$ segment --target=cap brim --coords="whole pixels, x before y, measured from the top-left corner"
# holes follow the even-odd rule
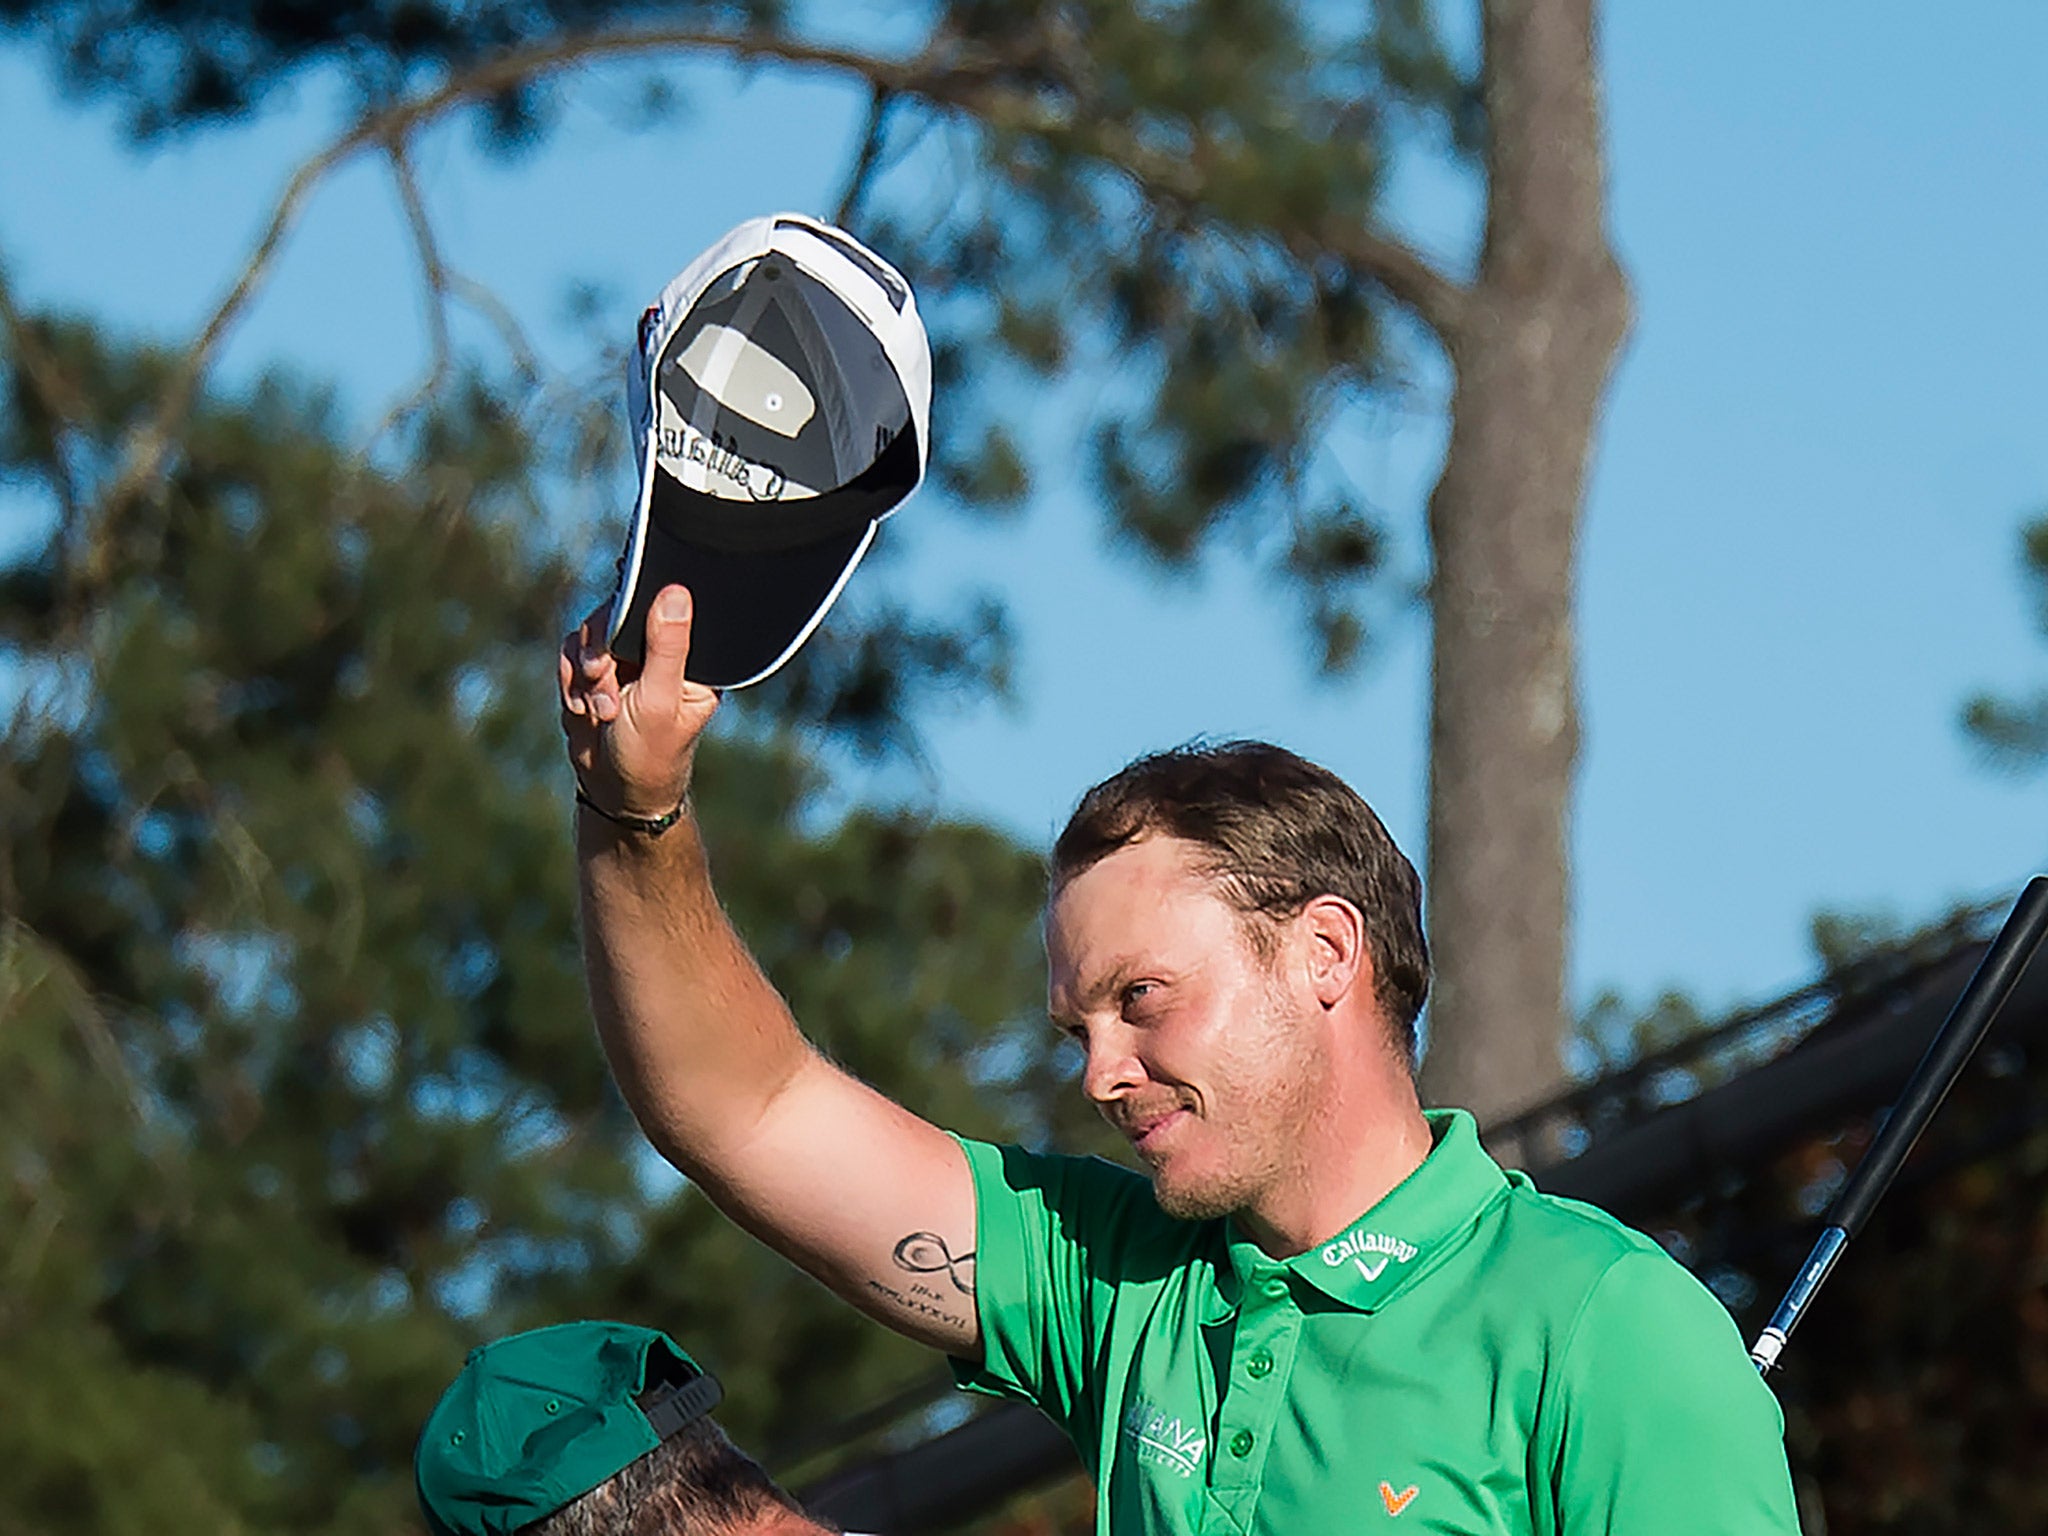
[[[656,594],[670,584],[682,584],[692,593],[694,613],[687,678],[713,688],[739,687],[764,680],[792,656],[824,617],[873,538],[875,524],[868,522],[796,547],[771,551],[735,552],[677,538],[658,519],[648,518],[643,529],[644,542],[631,588],[615,599],[626,606],[610,645],[614,655],[635,663],[643,658],[646,616]]]

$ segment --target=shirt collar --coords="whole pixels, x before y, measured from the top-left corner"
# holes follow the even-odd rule
[[[1480,1143],[1474,1118],[1464,1110],[1426,1110],[1434,1144],[1424,1162],[1374,1206],[1336,1236],[1278,1265],[1230,1223],[1228,1269],[1218,1268],[1225,1301],[1233,1308],[1253,1280],[1283,1267],[1336,1301],[1368,1313],[1385,1305],[1459,1243],[1481,1212],[1509,1186],[1505,1174]]]

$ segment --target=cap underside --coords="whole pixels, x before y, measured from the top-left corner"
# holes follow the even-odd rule
[[[752,511],[763,525],[773,526],[780,508],[831,494],[857,480],[910,424],[909,402],[877,335],[843,300],[780,253],[771,252],[716,278],[664,345],[654,374],[656,467],[684,488]]]
[[[645,616],[655,594],[672,583],[689,588],[694,604],[691,647],[685,675],[711,687],[731,687],[754,681],[777,665],[814,623],[866,545],[871,529],[867,522],[800,547],[758,553],[722,550],[678,537],[659,517],[649,518],[634,599],[611,649],[621,657],[638,658],[643,654]]]

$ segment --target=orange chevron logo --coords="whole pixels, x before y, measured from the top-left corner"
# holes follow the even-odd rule
[[[1412,1484],[1397,1494],[1390,1482],[1383,1480],[1379,1485],[1379,1490],[1385,1509],[1390,1517],[1396,1517],[1402,1514],[1418,1493],[1418,1486]]]

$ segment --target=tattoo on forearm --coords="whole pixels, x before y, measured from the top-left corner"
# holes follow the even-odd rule
[[[867,1281],[869,1288],[907,1312],[957,1326],[973,1327],[972,1310],[962,1311],[956,1297],[974,1294],[974,1254],[954,1256],[945,1240],[933,1233],[919,1231],[906,1235],[893,1249],[893,1262],[910,1277],[900,1285],[892,1285],[873,1277]],[[951,1291],[941,1288],[937,1277],[943,1274],[950,1283]]]

